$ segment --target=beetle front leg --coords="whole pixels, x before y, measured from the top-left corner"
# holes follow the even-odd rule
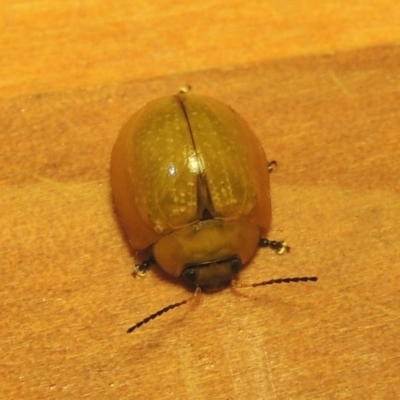
[[[151,266],[151,265],[156,263],[154,258],[152,257],[147,260],[139,264],[136,264],[133,273],[134,277],[135,276],[143,277]]]
[[[278,253],[278,254],[282,254],[290,251],[290,247],[283,241],[276,241],[270,240],[266,238],[261,238],[259,241],[259,247],[268,247],[272,249]]]

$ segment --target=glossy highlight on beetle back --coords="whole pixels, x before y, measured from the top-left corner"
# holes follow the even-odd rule
[[[153,244],[163,236],[193,224],[203,219],[205,214],[210,218],[230,221],[235,220],[245,220],[264,230],[269,228],[271,213],[267,161],[260,143],[243,118],[226,105],[212,98],[190,94],[180,94],[154,100],[137,111],[122,128],[112,152],[111,163],[111,184],[116,207],[131,244],[136,249],[143,249]]]

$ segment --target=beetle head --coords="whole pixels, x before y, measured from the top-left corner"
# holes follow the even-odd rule
[[[237,257],[231,257],[231,258],[199,264],[191,264],[186,266],[182,272],[181,276],[185,282],[200,288],[204,291],[209,292],[219,291],[229,285],[242,266],[241,260]]]

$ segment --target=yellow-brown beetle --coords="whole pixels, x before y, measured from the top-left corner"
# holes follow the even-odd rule
[[[185,93],[154,100],[137,111],[122,128],[112,152],[111,165],[111,185],[117,211],[133,248],[142,249],[152,246],[155,262],[167,272],[207,291],[219,290],[229,284],[242,266],[249,262],[259,245],[262,234],[268,230],[271,218],[271,208],[267,162],[262,146],[243,118],[226,105],[212,98]],[[284,251],[285,243],[264,241],[264,245]],[[144,263],[140,269],[146,269],[149,263]]]
[[[213,98],[186,93],[180,93],[174,96],[165,97],[152,101],[137,111],[122,128],[112,151],[111,164],[111,185],[117,211],[132,247],[139,250],[152,246],[153,258],[137,266],[136,273],[142,273],[154,262],[173,277],[181,277],[199,290],[212,291],[222,289],[230,283],[243,265],[249,262],[259,246],[270,247],[280,253],[288,249],[287,244],[262,238],[270,226],[271,210],[268,163],[262,146],[243,118],[226,105]],[[163,308],[130,328],[129,332],[170,310],[188,302],[184,300]],[[316,281],[317,277],[297,277],[271,280],[253,284],[255,286],[277,283]]]

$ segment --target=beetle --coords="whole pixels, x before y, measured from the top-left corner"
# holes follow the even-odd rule
[[[236,275],[253,257],[259,246],[269,247],[281,253],[288,249],[287,243],[268,240],[263,237],[270,227],[271,217],[271,206],[268,164],[262,145],[245,120],[230,107],[214,98],[183,92],[153,100],[135,112],[121,129],[112,151],[110,170],[112,192],[116,210],[130,243],[134,249],[140,250],[152,247],[152,259],[137,265],[136,274],[144,273],[152,263],[156,263],[167,273],[201,289],[210,292],[222,289],[232,282]]]

